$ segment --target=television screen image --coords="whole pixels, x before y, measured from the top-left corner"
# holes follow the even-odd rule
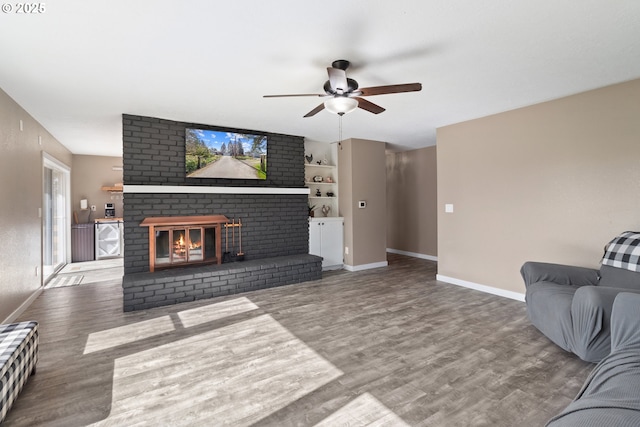
[[[240,179],[254,179],[265,180],[267,173],[267,137],[263,135],[249,134],[191,128],[186,128],[185,157],[186,177],[191,178],[217,178]]]

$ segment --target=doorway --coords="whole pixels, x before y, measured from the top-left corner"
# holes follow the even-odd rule
[[[67,263],[70,244],[69,198],[70,188],[70,169],[65,165],[43,153],[43,228],[43,253],[42,260],[43,284],[50,280],[53,275]]]

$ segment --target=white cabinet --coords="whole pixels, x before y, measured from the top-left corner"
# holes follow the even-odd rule
[[[122,221],[118,220],[103,220],[95,222],[95,259],[97,260],[114,257],[123,257],[123,230],[124,226]]]
[[[309,218],[309,253],[323,257],[322,266],[324,270],[339,269],[343,267],[343,256],[342,252],[343,244],[343,227],[344,221],[342,217],[327,217],[323,218]]]

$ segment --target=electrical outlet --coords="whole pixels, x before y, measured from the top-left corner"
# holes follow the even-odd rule
[[[345,247],[345,254],[348,255],[349,253],[349,247]]]
[[[91,205],[91,211],[95,212],[96,210],[96,205]]]

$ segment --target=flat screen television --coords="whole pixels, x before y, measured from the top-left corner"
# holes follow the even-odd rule
[[[267,175],[267,136],[263,135],[220,131],[192,128],[187,128],[185,138],[185,165],[187,178],[209,178],[250,179],[265,180]]]

